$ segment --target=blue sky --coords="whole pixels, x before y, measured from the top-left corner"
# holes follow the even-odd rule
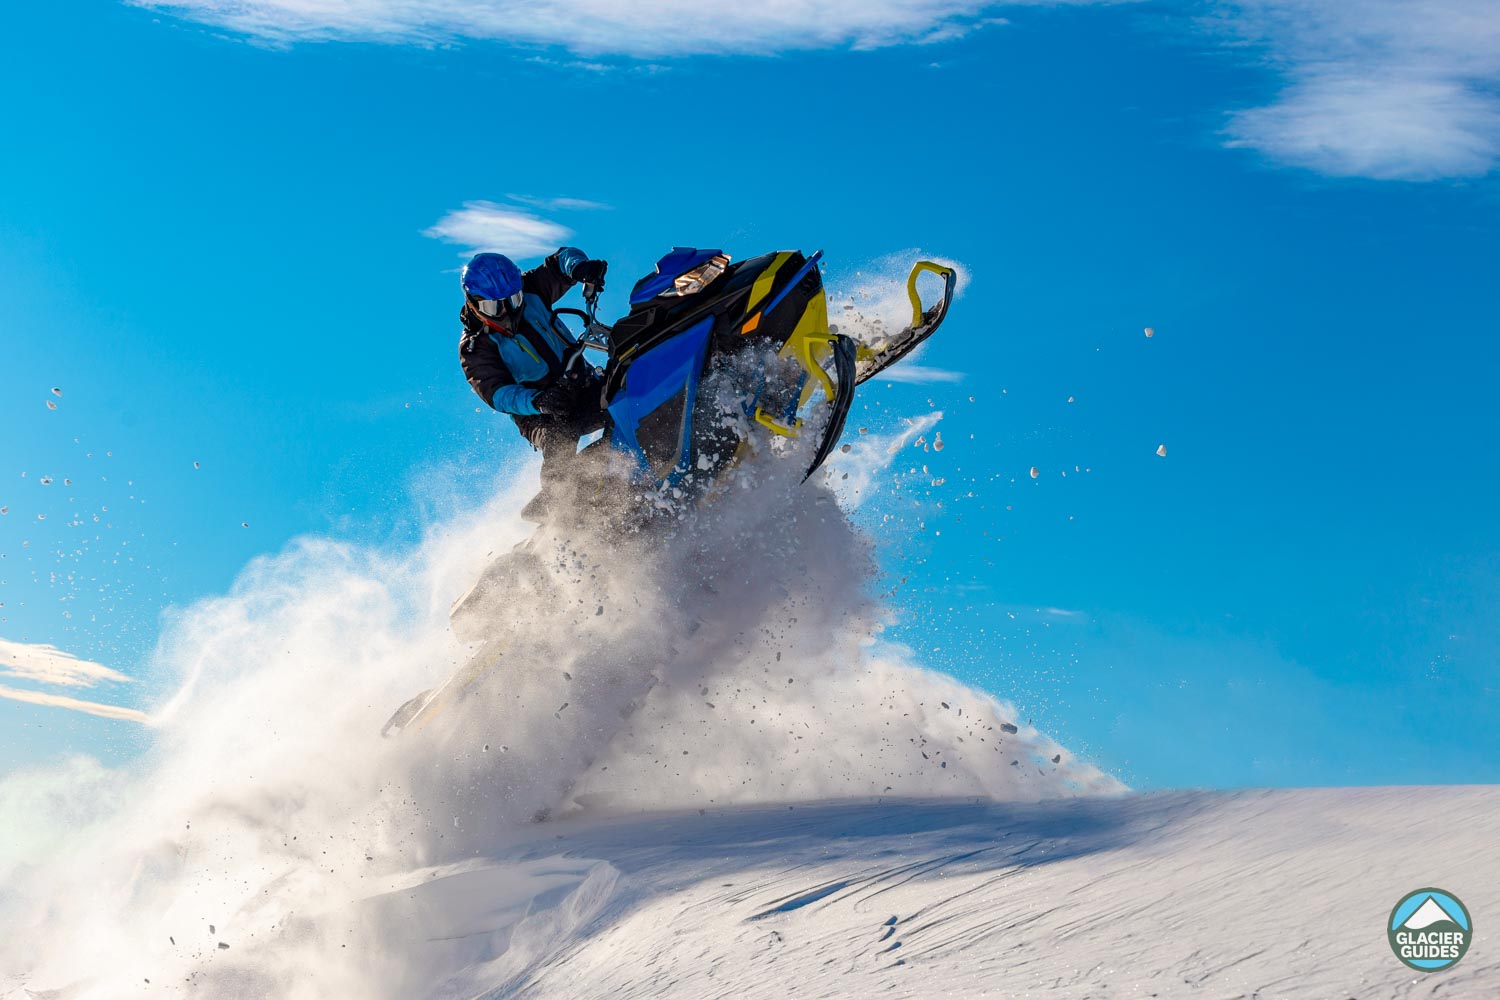
[[[508,425],[476,407],[455,363],[456,267],[475,232],[522,247],[566,240],[613,261],[606,312],[671,244],[719,245],[741,256],[779,247],[824,248],[834,284],[871,260],[912,247],[964,263],[967,290],[923,362],[963,378],[867,392],[850,424],[893,430],[902,418],[941,408],[946,450],[916,456],[944,486],[912,476],[884,507],[885,569],[904,585],[896,634],[933,664],[1015,700],[1043,727],[1139,786],[1499,781],[1500,623],[1495,314],[1500,20],[1457,3],[1106,4],[825,3],[709,18],[691,3],[517,5],[504,0],[435,0],[418,26],[375,0],[342,5],[336,22],[303,0],[128,5],[102,2],[18,7],[4,40],[0,228],[0,631],[11,653],[45,643],[136,678],[128,683],[49,660],[50,678],[0,677],[0,686],[145,709],[164,693],[144,668],[165,610],[226,589],[247,560],[308,532],[373,542],[412,537],[424,514],[413,471],[451,461],[485,466],[518,446]],[[125,758],[150,738],[136,723],[17,701],[0,698],[0,768],[36,763],[73,750]]]

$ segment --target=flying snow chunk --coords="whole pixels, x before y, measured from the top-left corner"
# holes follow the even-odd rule
[[[1166,444],[1160,444],[1156,450],[1156,454],[1161,457],[1165,457],[1167,453]]]
[[[1145,337],[1150,338],[1154,337],[1154,328],[1150,327],[1144,328],[1144,333]]]
[[[1035,466],[1030,468],[1030,477],[1033,479],[1037,479],[1039,476],[1039,468]]]
[[[62,390],[57,387],[53,387],[50,391],[54,396],[61,397],[62,395]]]
[[[55,411],[59,409],[56,403],[50,400],[46,400],[46,407],[50,410]]]
[[[934,451],[941,452],[945,446],[941,436],[941,432],[940,431],[936,433],[932,446]]]

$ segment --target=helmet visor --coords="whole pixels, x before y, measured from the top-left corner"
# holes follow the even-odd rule
[[[474,299],[474,307],[479,313],[487,318],[498,319],[520,310],[523,299],[523,293],[519,291],[505,299]]]

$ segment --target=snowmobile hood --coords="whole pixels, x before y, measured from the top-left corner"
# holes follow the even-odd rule
[[[658,261],[655,272],[643,278],[634,286],[629,300],[632,307],[643,304],[673,288],[677,278],[723,253],[718,249],[702,249],[686,247],[676,247]]]

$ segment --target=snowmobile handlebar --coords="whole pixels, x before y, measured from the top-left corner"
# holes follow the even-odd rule
[[[582,310],[567,307],[554,309],[554,315],[566,315],[575,316],[583,320],[585,328],[576,343],[563,360],[564,372],[572,372],[580,366],[588,366],[583,357],[586,349],[593,349],[608,355],[610,351],[610,338],[612,328],[597,321],[598,293],[597,285],[586,284],[583,289],[586,309]]]
[[[610,336],[613,328],[599,322],[597,318],[598,290],[592,285],[585,285],[583,290],[587,309],[559,308],[553,310],[554,314],[576,316],[584,322],[584,332],[578,339],[578,343],[581,348],[591,348],[607,354],[610,352]]]

